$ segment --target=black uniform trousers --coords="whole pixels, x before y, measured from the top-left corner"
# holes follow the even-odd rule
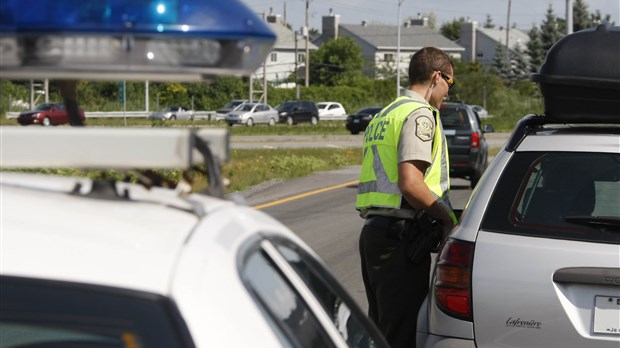
[[[406,240],[401,235],[395,234],[392,224],[397,219],[385,218],[375,219],[381,223],[370,224],[368,220],[361,231],[359,243],[362,274],[368,302],[368,314],[393,348],[410,347],[416,347],[416,340],[417,318],[419,310],[428,292],[430,265],[431,261],[430,253],[420,262],[415,264],[407,257],[406,248]]]

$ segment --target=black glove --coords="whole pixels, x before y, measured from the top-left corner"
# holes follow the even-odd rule
[[[429,255],[432,250],[438,247],[442,240],[443,233],[443,229],[439,221],[432,219],[429,215],[422,211],[417,217],[414,222],[415,228],[415,233],[409,233],[410,238],[408,241],[407,251],[409,259],[415,264],[422,262],[427,255]]]

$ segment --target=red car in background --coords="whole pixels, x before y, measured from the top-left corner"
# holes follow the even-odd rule
[[[69,116],[63,103],[45,103],[38,106],[33,110],[20,113],[16,121],[21,125],[39,124],[45,126],[66,124],[69,123]],[[82,121],[85,121],[85,115],[83,110],[79,107],[79,116]]]

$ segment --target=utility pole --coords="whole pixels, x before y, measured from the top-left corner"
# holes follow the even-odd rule
[[[305,86],[308,87],[309,85],[309,66],[310,62],[309,57],[309,30],[310,32],[309,23],[309,4],[310,0],[306,0],[305,23],[306,32],[305,43]]]
[[[506,64],[510,65],[510,55],[509,40],[510,20],[511,4],[511,0],[508,0],[507,22],[506,27]]]
[[[572,1],[570,0],[566,0],[566,17],[567,35],[573,33],[573,12]]]
[[[398,98],[400,95],[400,54],[401,32],[401,6],[404,1],[405,0],[398,0],[398,4],[397,27],[397,51],[396,60],[397,78],[397,82],[396,86],[397,92],[396,97]]]
[[[295,79],[296,99],[300,99],[300,87],[298,81],[299,78],[298,73],[298,32],[296,31],[294,32],[295,38],[295,66],[294,73]]]

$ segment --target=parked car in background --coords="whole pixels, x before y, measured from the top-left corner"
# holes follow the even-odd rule
[[[279,122],[291,125],[303,122],[309,122],[314,125],[318,123],[319,119],[319,113],[317,105],[314,102],[305,100],[290,100],[292,101],[287,101],[280,104],[275,107],[279,114]]]
[[[156,120],[188,120],[193,121],[194,117],[194,111],[187,108],[183,106],[170,106],[158,111],[154,112],[149,115],[149,119]]]
[[[483,119],[492,118],[492,115],[489,115],[488,111],[486,109],[479,105],[471,105],[473,110],[477,113],[480,119]]]
[[[37,124],[45,126],[68,124],[70,122],[67,111],[63,103],[45,103],[36,107],[34,110],[21,112],[17,118],[17,122],[21,125],[26,125]],[[85,121],[84,109],[78,108],[79,116],[82,121]]]
[[[319,115],[320,120],[346,120],[346,112],[344,107],[340,103],[334,102],[319,102],[317,104]]]
[[[450,167],[450,176],[455,177],[468,179],[472,188],[476,185],[482,175],[488,164],[488,145],[485,137],[485,133],[494,131],[492,125],[485,125],[484,130],[478,116],[471,106],[463,103],[456,103],[444,102],[440,108],[440,116],[445,136],[447,141]]]
[[[543,64],[532,79],[539,84],[544,100],[544,115],[527,115],[518,122],[505,146],[495,157],[473,192],[456,228],[452,231],[438,255],[427,300],[419,312],[417,347],[429,348],[450,347],[460,348],[515,347],[559,347],[618,348],[620,344],[620,164],[620,69],[620,27],[602,25],[595,29],[585,29],[564,37],[551,47]]]
[[[0,203],[2,207],[0,255],[0,327],[2,347],[388,347],[380,333],[316,254],[294,233],[266,213],[224,198],[220,165],[230,158],[229,130],[222,128],[199,129],[177,128],[68,128],[27,130],[19,127],[5,127],[2,131],[3,171],[0,177]],[[64,168],[124,171],[130,168],[141,172],[139,184],[109,179],[11,172],[5,169]],[[154,168],[178,170],[185,178],[190,172],[205,179],[209,189],[198,193],[183,180],[162,185]],[[32,207],[45,207],[36,211],[37,218],[33,219]],[[88,149],[86,156],[75,147]]]
[[[271,126],[275,125],[279,118],[278,111],[269,105],[262,103],[243,103],[236,108],[235,110],[230,112],[226,115],[224,120],[231,126],[235,124],[244,124],[247,126],[251,126],[262,123]]]
[[[384,108],[380,106],[376,106],[372,107],[368,107],[360,109],[353,114],[348,116],[346,119],[346,129],[350,131],[352,135],[353,134],[359,134],[360,132],[364,132],[372,118]]]
[[[249,100],[241,99],[234,99],[229,102],[221,108],[217,110],[216,109],[216,114],[212,116],[212,121],[223,121],[226,115],[230,112],[234,110],[240,105],[244,103],[250,102]]]

